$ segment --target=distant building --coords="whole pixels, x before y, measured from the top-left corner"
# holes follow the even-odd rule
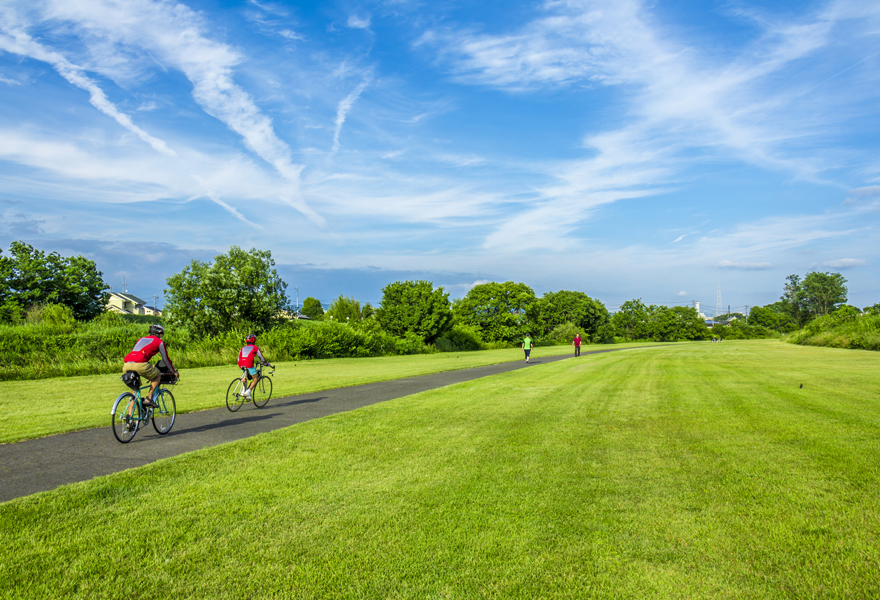
[[[738,318],[734,316],[728,319],[720,320],[713,320],[709,319],[705,320],[706,327],[711,327],[715,325],[729,326],[734,321]]]
[[[150,315],[161,316],[161,311],[155,307],[146,305],[144,300],[127,293],[122,293],[110,292],[106,309],[111,312],[115,312],[123,314],[142,315]]]

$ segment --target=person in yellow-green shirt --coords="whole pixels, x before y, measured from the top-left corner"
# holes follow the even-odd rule
[[[530,353],[532,345],[532,340],[529,333],[527,334],[523,341],[522,346],[523,351],[524,349],[525,357],[525,362],[529,363],[530,357]]]

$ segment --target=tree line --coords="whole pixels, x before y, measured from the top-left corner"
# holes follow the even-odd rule
[[[699,340],[718,335],[725,337],[766,337],[803,328],[812,320],[835,312],[846,304],[846,281],[841,274],[812,272],[803,277],[789,275],[778,303],[752,309],[729,327],[709,329],[693,307],[645,305],[640,298],[625,302],[611,315],[602,303],[579,291],[562,290],[537,296],[532,288],[522,282],[491,282],[474,286],[463,298],[449,300],[449,294],[429,281],[399,281],[385,285],[378,308],[341,295],[325,311],[318,299],[306,297],[301,313],[314,320],[327,320],[366,330],[380,330],[395,337],[446,348],[463,349],[516,344],[527,334],[546,343],[569,343],[576,333],[589,342],[600,343],[647,339],[659,341]],[[232,330],[268,331],[288,321],[293,316],[286,284],[277,272],[270,251],[233,247],[209,261],[194,260],[166,280],[164,321],[199,337],[215,337]],[[12,242],[7,255],[0,250],[0,322],[13,323],[21,321],[30,306],[62,305],[79,321],[93,319],[105,310],[107,286],[94,262],[81,256],[69,257],[44,252],[22,242]]]

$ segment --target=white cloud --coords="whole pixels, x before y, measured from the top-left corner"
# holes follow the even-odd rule
[[[305,40],[304,36],[301,35],[292,30],[288,29],[283,29],[277,32],[280,36],[285,38],[289,40]]]
[[[773,265],[768,262],[748,262],[724,260],[716,264],[717,267],[727,269],[733,269],[750,271],[757,270],[763,270],[772,269]]]
[[[859,259],[848,258],[839,259],[823,262],[822,265],[824,267],[842,269],[854,267],[863,266],[867,264],[867,261]]]
[[[875,198],[880,197],[880,186],[868,186],[865,187],[854,189],[850,192],[852,197],[860,199],[863,198]]]
[[[475,155],[455,154],[442,154],[436,156],[437,160],[451,164],[458,167],[465,167],[485,165],[486,159],[483,157]]]
[[[362,17],[355,15],[350,15],[347,21],[348,27],[356,29],[369,29],[371,22],[370,16]]]

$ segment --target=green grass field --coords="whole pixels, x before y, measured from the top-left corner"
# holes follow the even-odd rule
[[[111,406],[116,397],[127,390],[120,380],[121,373],[24,381],[0,381],[0,444],[53,434],[109,425]],[[273,380],[275,397],[298,394],[507,362],[522,359],[524,354],[518,348],[486,351],[364,358],[334,359],[276,363],[277,370]],[[234,365],[181,370],[181,384],[173,388],[178,412],[183,413],[225,406],[225,395],[231,380],[240,374],[239,368]],[[572,348],[565,346],[551,346],[534,349],[535,357],[572,353]],[[609,348],[605,346],[585,346],[584,351]]]
[[[464,383],[309,422],[0,505],[0,595],[5,598],[691,598],[878,598],[880,589],[880,354],[799,346],[771,341],[677,344],[582,357]]]

